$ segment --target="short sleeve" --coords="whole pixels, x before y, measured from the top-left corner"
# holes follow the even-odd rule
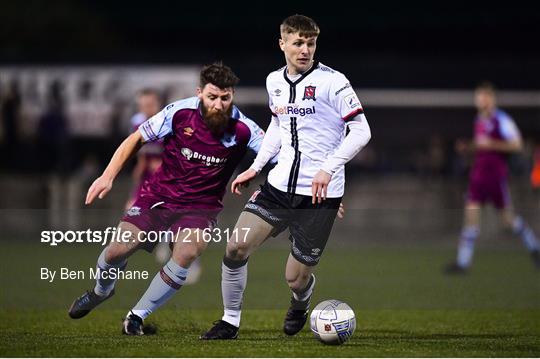
[[[340,115],[343,120],[347,121],[352,119],[359,114],[363,114],[363,108],[355,92],[347,78],[343,74],[337,73],[334,77],[330,86],[329,100],[331,104]]]
[[[139,130],[146,143],[147,142],[155,141],[164,137],[172,133],[172,119],[175,111],[174,110],[175,104],[170,104],[162,110],[155,115],[139,126]]]
[[[502,114],[500,118],[500,131],[503,138],[508,141],[514,140],[520,138],[520,132],[512,118],[506,114]]]
[[[250,132],[250,138],[247,145],[249,149],[250,149],[257,153],[261,146],[265,134],[264,130],[259,127],[255,122],[244,115],[239,111],[239,120],[245,124],[249,128]]]

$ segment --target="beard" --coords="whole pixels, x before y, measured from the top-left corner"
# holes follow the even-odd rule
[[[232,114],[232,103],[227,110],[223,111],[220,110],[210,111],[203,105],[201,106],[202,110],[202,116],[204,121],[210,130],[213,135],[218,136],[222,136],[229,124],[230,119]]]

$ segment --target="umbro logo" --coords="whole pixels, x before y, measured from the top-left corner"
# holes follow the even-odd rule
[[[281,92],[281,91],[280,89],[276,89],[274,92],[274,94],[276,97],[280,96]]]

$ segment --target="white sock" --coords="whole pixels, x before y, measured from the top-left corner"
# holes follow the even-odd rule
[[[224,257],[222,265],[222,295],[224,307],[224,313],[222,320],[237,327],[240,327],[241,313],[241,308],[243,296],[247,281],[247,259],[242,261],[235,261]]]
[[[296,300],[291,303],[292,304],[291,308],[294,310],[302,310],[304,311],[309,309],[311,295],[312,295],[316,280],[314,274],[311,274],[310,279],[306,287],[302,291],[297,293],[292,291],[293,298]]]
[[[103,278],[99,275],[97,276],[96,285],[94,291],[97,295],[101,296],[105,296],[109,295],[114,288],[117,279],[110,279],[110,276],[104,276],[107,278]],[[107,272],[111,269],[117,269],[124,270],[127,264],[127,260],[117,264],[110,264],[105,261],[105,256],[107,249],[106,247],[101,253],[98,259],[96,268],[98,273],[103,272]]]
[[[224,309],[224,314],[222,318],[222,320],[237,327],[241,326],[240,325],[241,315],[241,310],[232,310]]]
[[[313,292],[313,291],[315,284],[315,277],[312,273],[311,276],[306,287],[301,293],[297,293],[293,291],[292,294],[295,300],[303,302],[309,298]]]
[[[479,228],[476,226],[469,226],[464,228],[461,234],[460,240],[458,248],[457,263],[460,267],[467,268],[471,265],[472,259],[474,252],[475,241],[479,234]]]
[[[513,223],[513,231],[515,234],[520,236],[524,244],[528,251],[540,250],[540,245],[533,231],[524,221],[520,216],[516,216]]]
[[[182,267],[175,263],[172,257],[161,270],[153,279],[149,287],[139,301],[131,311],[134,314],[144,319],[150,315],[154,311],[162,305],[183,285],[188,273],[188,269]]]

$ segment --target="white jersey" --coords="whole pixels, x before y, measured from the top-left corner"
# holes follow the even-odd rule
[[[339,72],[319,63],[314,63],[313,67],[293,81],[287,76],[286,67],[268,74],[266,85],[269,98],[269,105],[273,115],[279,123],[281,144],[277,165],[269,172],[268,181],[272,186],[284,192],[312,196],[312,180],[328,156],[334,153],[345,137],[345,122],[364,112],[361,104],[347,78]],[[334,198],[343,196],[345,179],[344,166],[340,167],[333,175],[328,188],[327,197]]]

